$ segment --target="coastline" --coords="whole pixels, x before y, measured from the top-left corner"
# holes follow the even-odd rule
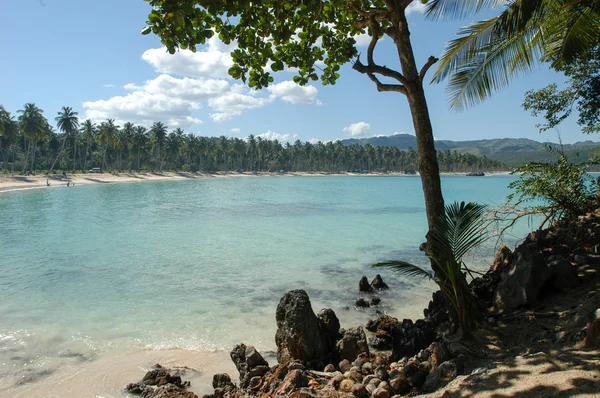
[[[86,173],[68,174],[66,179],[61,174],[13,175],[0,175],[0,192],[7,192],[34,189],[64,187],[69,183],[76,186],[81,185],[116,183],[123,183],[194,180],[201,179],[242,177],[262,177],[266,176],[275,177],[333,176],[356,176],[367,177],[396,176],[413,177],[419,174],[409,175],[399,172],[372,172],[367,174],[355,173],[300,172],[273,173],[269,172],[245,172],[241,173],[235,172],[196,173],[186,172],[125,172],[123,173]],[[448,172],[439,174],[445,176],[466,176],[466,172]],[[487,172],[486,175],[509,175],[505,170],[497,172]],[[47,185],[46,180],[51,184]]]

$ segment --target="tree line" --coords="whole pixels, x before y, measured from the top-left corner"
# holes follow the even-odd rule
[[[129,122],[119,127],[112,118],[97,124],[90,120],[80,120],[77,113],[71,107],[63,107],[55,118],[58,132],[50,125],[42,110],[32,103],[27,103],[14,117],[0,105],[0,168],[13,172],[28,172],[66,170],[76,171],[97,168],[124,171],[156,170],[195,171],[230,171],[234,170],[255,171],[277,170],[318,172],[363,171],[388,171],[414,173],[418,166],[418,153],[413,147],[405,151],[392,147],[365,145],[345,145],[340,142],[303,142],[285,143],[252,135],[245,139],[224,137],[203,137],[188,133],[179,127],[171,131],[161,122],[154,123],[149,129]],[[498,170],[507,169],[502,163],[483,157],[446,150],[438,152],[438,160],[443,171],[449,172]]]

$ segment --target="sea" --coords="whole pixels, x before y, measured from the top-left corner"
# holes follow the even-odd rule
[[[238,377],[227,353],[239,342],[254,346],[274,364],[275,308],[285,292],[294,289],[306,289],[315,311],[332,307],[345,328],[360,326],[379,312],[402,318],[420,317],[436,286],[426,280],[405,279],[386,269],[373,269],[370,265],[383,260],[403,260],[427,267],[427,260],[418,248],[427,230],[421,179],[416,176],[276,176],[86,185],[0,193],[0,397],[124,397],[123,385],[137,381],[155,361],[188,367],[194,393],[209,393],[212,373],[225,370]],[[496,207],[505,204],[513,175],[492,175],[483,177],[445,176],[441,179],[446,202],[473,201]],[[354,308],[361,276],[371,279],[379,272],[390,289],[379,294],[381,305],[367,309]],[[489,265],[499,242],[493,238],[469,256],[470,265],[484,271]],[[525,236],[530,225],[521,223],[504,238],[513,245]]]

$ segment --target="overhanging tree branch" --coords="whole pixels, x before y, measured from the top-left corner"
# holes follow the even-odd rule
[[[360,60],[360,55],[353,65],[353,69],[360,73],[365,74],[375,83],[379,92],[388,91],[392,91],[399,92],[403,94],[407,95],[407,91],[405,86],[400,84],[383,84],[373,73],[378,73],[369,65],[364,65]]]
[[[422,82],[427,72],[430,68],[432,66],[436,63],[439,59],[433,56],[430,56],[427,61],[420,70],[419,77]]]

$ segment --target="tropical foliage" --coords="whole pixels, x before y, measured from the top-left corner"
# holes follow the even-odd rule
[[[600,2],[595,0],[428,0],[427,14],[431,19],[452,18],[463,18],[496,7],[502,7],[502,11],[496,16],[469,24],[459,30],[458,37],[448,43],[434,76],[435,83],[449,78],[448,91],[449,101],[452,108],[461,109],[471,106],[490,96],[494,92],[508,85],[512,78],[526,72],[531,71],[534,65],[541,60],[549,61],[552,67],[559,70],[576,59],[590,52],[600,41]]]
[[[542,225],[547,221],[551,222],[559,219],[573,217],[583,214],[592,209],[597,207],[597,201],[598,185],[593,177],[587,173],[587,168],[598,162],[592,161],[575,164],[570,161],[564,153],[558,152],[558,160],[554,162],[539,162],[527,163],[516,169],[512,174],[519,174],[519,179],[508,185],[514,192],[507,198],[518,206],[525,206],[530,213],[538,213],[545,217]],[[558,151],[549,146],[548,150],[552,155]]]
[[[392,147],[365,145],[345,145],[340,142],[304,142],[284,143],[252,135],[245,139],[224,137],[203,137],[187,133],[178,128],[170,132],[167,126],[160,122],[154,123],[149,129],[129,123],[118,126],[114,120],[110,119],[97,124],[89,120],[80,121],[71,107],[63,107],[56,118],[61,133],[54,132],[42,115],[42,111],[33,104],[27,104],[22,112],[22,124],[18,123],[4,108],[0,108],[0,119],[3,130],[0,136],[0,154],[3,160],[1,168],[17,171],[17,161],[32,155],[39,160],[27,170],[50,170],[57,165],[59,169],[84,170],[96,167],[120,170],[143,170],[229,171],[233,170],[260,171],[274,170],[336,172],[352,170],[363,171],[389,171],[402,172],[416,169],[418,162],[417,151],[411,148],[405,151]],[[437,156],[446,171],[498,170],[503,168],[502,164],[488,159],[442,150]]]
[[[559,68],[568,78],[565,89],[559,89],[555,83],[539,90],[532,90],[527,92],[523,107],[531,112],[533,116],[544,116],[545,123],[538,125],[540,132],[555,128],[576,110],[578,115],[577,123],[581,126],[584,133],[600,133],[600,45],[590,52]]]
[[[480,315],[469,288],[465,274],[471,272],[462,260],[465,255],[484,241],[487,236],[484,225],[481,221],[486,207],[475,203],[456,202],[445,206],[445,216],[440,217],[429,232],[427,250],[426,254],[431,259],[432,271],[404,261],[387,261],[375,264],[374,267],[386,267],[403,275],[430,279],[438,285],[451,307],[452,317],[456,325],[461,327],[465,332],[471,330],[479,319]]]

